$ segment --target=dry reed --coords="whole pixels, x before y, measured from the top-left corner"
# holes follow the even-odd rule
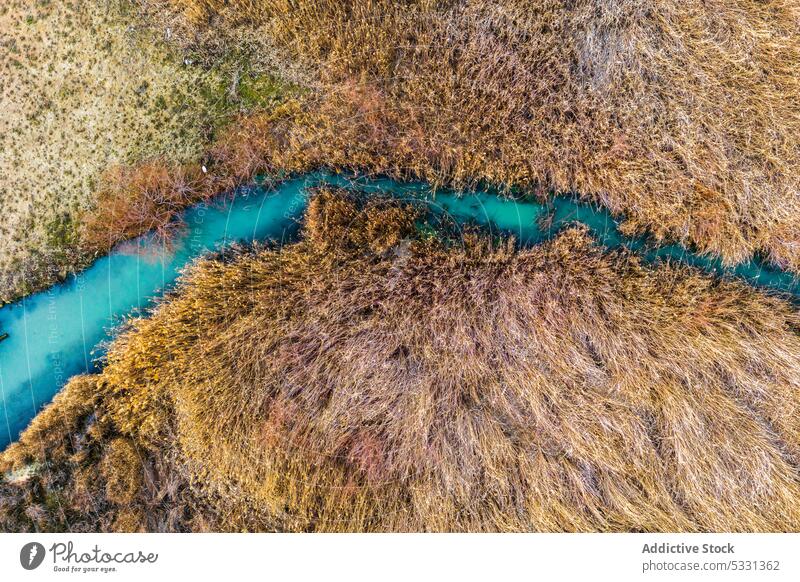
[[[173,0],[168,4],[184,9],[200,30],[255,29],[315,75],[315,91],[306,106],[313,119],[298,131],[305,155],[319,162],[468,185],[479,181],[576,192],[626,216],[629,232],[648,230],[657,238],[679,240],[735,264],[759,252],[781,267],[800,271],[800,85],[800,5],[795,1],[716,0],[712,1],[545,1],[533,5],[523,1],[347,0]]]
[[[149,317],[136,319],[114,343],[102,374],[77,378],[0,459],[7,470],[49,460],[53,468],[73,467],[61,481],[66,509],[89,528],[321,531],[800,531],[800,318],[794,306],[736,283],[714,280],[675,264],[645,269],[632,255],[602,252],[580,228],[572,228],[547,244],[518,252],[511,241],[492,241],[473,233],[451,241],[420,237],[412,226],[419,214],[394,202],[325,190],[311,200],[301,242],[279,249],[240,250],[196,263],[172,296]],[[94,474],[103,467],[100,482],[119,471],[95,521],[76,489],[78,471]],[[45,478],[46,470],[23,484],[4,483],[2,523],[35,523],[32,517],[18,517],[24,492],[37,499],[33,484]],[[77,458],[75,439],[93,430],[97,458]],[[132,471],[142,473],[141,492],[131,497]],[[36,523],[57,522],[48,508]],[[110,441],[123,449],[102,455]]]

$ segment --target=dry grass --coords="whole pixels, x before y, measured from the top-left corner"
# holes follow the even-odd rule
[[[35,418],[20,441],[10,446],[2,455],[0,470],[15,466],[23,469],[0,476],[0,531],[14,532],[31,531],[64,531],[75,532],[98,531],[181,531],[204,528],[203,523],[194,520],[192,514],[205,506],[191,494],[178,464],[172,458],[169,450],[161,449],[155,458],[133,440],[121,437],[111,422],[94,377],[76,377],[56,396],[52,404]]]
[[[418,238],[412,222],[418,215],[394,202],[323,191],[310,202],[303,241],[284,248],[237,252],[199,262],[184,279],[177,293],[115,341],[102,375],[77,378],[1,458],[4,470],[57,458],[53,451],[87,430],[75,428],[73,407],[86,416],[89,401],[106,440],[126,438],[149,464],[156,458],[168,466],[147,490],[163,492],[161,506],[145,491],[121,505],[108,498],[103,520],[93,523],[80,504],[67,506],[89,527],[168,529],[347,531],[800,531],[800,317],[793,306],[738,284],[715,281],[677,265],[645,269],[631,256],[601,252],[580,229],[570,229],[553,241],[526,251],[473,234],[450,242]],[[6,484],[4,522],[22,505],[14,500],[27,485]],[[74,476],[61,497],[75,499]],[[63,414],[68,424],[49,422]]]
[[[800,4],[794,1],[716,0],[538,2],[535,7],[523,1],[335,0],[171,0],[170,5],[183,7],[201,30],[235,27],[258,31],[317,75],[318,100],[308,105],[315,118],[301,140],[309,150],[324,149],[324,164],[343,158],[347,165],[404,175],[411,173],[438,182],[516,184],[563,191],[574,190],[626,216],[629,231],[650,230],[656,237],[675,239],[723,257],[730,264],[760,252],[782,267],[800,271],[800,57]]]
[[[172,164],[195,162],[206,149],[211,133],[237,111],[259,109],[278,91],[262,75],[269,63],[254,72],[243,55],[222,63],[222,55],[209,57],[202,66],[184,64],[184,55],[172,49],[173,33],[168,25],[154,30],[142,19],[142,11],[129,0],[36,1],[30,0],[4,0],[0,4],[0,206],[0,300],[5,301],[66,274],[68,267],[80,266],[81,258],[75,249],[76,229],[81,213],[91,205],[107,170],[118,165],[127,166],[158,157]]]

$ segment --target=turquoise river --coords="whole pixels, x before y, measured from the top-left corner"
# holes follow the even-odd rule
[[[767,267],[756,260],[733,269],[723,268],[718,261],[692,252],[679,245],[653,246],[643,239],[622,238],[615,221],[608,212],[569,196],[557,196],[548,203],[504,197],[490,191],[462,192],[439,190],[435,192],[422,183],[401,183],[386,179],[369,179],[319,172],[284,181],[270,188],[256,184],[240,190],[220,204],[201,204],[184,212],[185,226],[170,253],[152,249],[146,237],[125,245],[95,262],[90,268],[60,284],[0,308],[0,334],[7,333],[9,337],[0,343],[0,451],[17,437],[34,416],[47,404],[72,375],[98,370],[110,332],[128,316],[143,312],[174,283],[183,268],[203,254],[233,243],[261,240],[292,241],[310,189],[324,183],[420,201],[430,206],[431,215],[449,215],[457,224],[476,223],[496,234],[513,234],[523,246],[545,241],[566,224],[579,222],[587,225],[599,242],[611,248],[624,246],[651,262],[667,259],[689,264],[717,276],[738,277],[750,284],[799,297],[800,285],[791,274]]]

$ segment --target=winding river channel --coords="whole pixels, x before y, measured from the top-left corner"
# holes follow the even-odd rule
[[[311,187],[328,184],[417,200],[428,204],[433,215],[449,214],[457,224],[476,223],[497,234],[513,234],[524,247],[548,239],[566,224],[578,222],[587,225],[599,242],[611,248],[624,246],[651,262],[667,259],[685,263],[717,276],[738,277],[750,284],[800,297],[800,284],[793,275],[753,261],[734,268],[723,268],[719,261],[703,256],[678,245],[653,246],[644,239],[624,238],[609,212],[569,196],[559,196],[544,204],[532,199],[511,199],[490,191],[462,192],[436,190],[422,183],[403,183],[385,179],[360,179],[321,171],[281,182],[269,188],[256,184],[239,190],[225,202],[198,205],[184,212],[185,227],[171,251],[156,250],[147,237],[122,245],[108,256],[99,259],[88,269],[55,286],[0,308],[0,332],[9,334],[0,344],[0,450],[16,438],[33,417],[47,404],[71,376],[97,370],[110,331],[128,316],[142,312],[174,284],[182,269],[203,254],[237,242],[272,240],[287,242],[293,240]]]

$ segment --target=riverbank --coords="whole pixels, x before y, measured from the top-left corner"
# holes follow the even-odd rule
[[[34,2],[11,0],[0,7],[0,75],[4,80],[0,94],[0,179],[0,304],[46,287],[87,266],[95,256],[81,247],[80,218],[94,203],[95,197],[113,175],[114,168],[142,163],[187,164],[199,160],[216,133],[238,115],[271,107],[291,89],[270,76],[269,63],[249,61],[247,52],[206,55],[201,64],[188,48],[177,45],[169,20],[157,24],[149,20],[140,3],[127,0],[69,2],[65,0]]]
[[[800,272],[800,90],[800,21],[797,4],[781,2],[674,0],[655,2],[545,2],[533,10],[526,1],[507,0],[491,3],[372,0],[287,2],[283,0],[172,0],[170,4],[185,8],[197,30],[255,29],[315,73],[320,101],[311,105],[308,130],[299,136],[311,156],[323,149],[322,162],[337,166],[370,168],[374,173],[415,176],[426,181],[460,187],[481,182],[553,192],[576,192],[626,218],[627,234],[649,231],[661,241],[671,240],[720,257],[728,266],[760,254],[779,267]]]
[[[732,266],[758,255],[777,268],[795,270],[800,242],[800,212],[795,204],[798,140],[796,104],[798,48],[788,33],[797,22],[785,8],[769,13],[748,5],[729,27],[731,43],[716,44],[713,22],[728,21],[736,14],[709,14],[701,4],[677,11],[671,4],[640,14],[632,7],[601,6],[589,16],[584,5],[526,15],[510,0],[493,10],[412,3],[404,12],[386,2],[341,4],[322,1],[302,7],[266,0],[246,4],[151,0],[134,3],[146,31],[172,34],[173,47],[204,65],[179,87],[200,92],[199,108],[185,113],[194,133],[207,115],[205,97],[212,97],[211,117],[235,111],[248,113],[183,157],[170,154],[159,160],[136,158],[105,169],[102,180],[77,212],[57,214],[47,220],[47,250],[3,273],[16,278],[6,300],[40,288],[86,263],[87,257],[107,252],[116,242],[165,225],[184,207],[246,183],[257,173],[303,172],[326,167],[426,180],[441,186],[463,187],[485,183],[500,188],[519,187],[543,196],[570,191],[612,210],[628,235],[647,233],[659,243],[673,242],[701,250]],[[648,26],[665,34],[647,34],[638,54],[574,53],[591,33],[608,45],[641,39]],[[283,80],[278,88],[249,79],[240,66],[251,61],[258,71],[276,71]],[[280,114],[270,96],[287,94],[287,81],[304,87]],[[719,102],[742,105],[710,114],[705,104]],[[406,34],[402,42],[373,46],[381,34],[389,40]],[[455,27],[464,33],[445,43],[439,37]],[[181,144],[166,134],[152,143]],[[507,39],[493,34],[491,25],[510,33]],[[232,63],[219,80],[218,62]],[[331,27],[323,33],[318,27],[322,14]],[[230,89],[238,87],[241,96],[229,102]],[[756,73],[766,67],[772,72],[768,81]],[[248,99],[269,107],[241,107]],[[452,43],[459,47],[457,54],[445,54]],[[39,232],[41,225],[15,232]],[[521,42],[532,34],[538,43]],[[693,122],[707,128],[698,134]]]

